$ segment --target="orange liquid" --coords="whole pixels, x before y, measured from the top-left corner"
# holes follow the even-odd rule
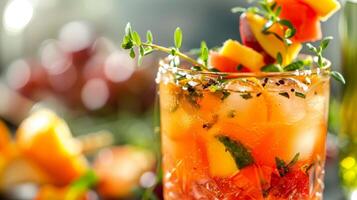
[[[161,127],[164,176],[164,196],[166,200],[188,199],[258,200],[263,199],[275,200],[294,199],[300,200],[309,199],[322,199],[324,162],[325,158],[325,143],[327,128],[327,120],[329,89],[329,78],[317,75],[306,77],[243,79],[228,80],[223,88],[230,92],[229,97],[223,98],[220,92],[213,92],[200,84],[188,90],[181,83],[175,83],[171,72],[161,73],[160,92]],[[219,136],[223,136],[240,145],[247,151],[251,159],[246,166],[239,166],[229,148],[219,140]],[[285,164],[283,173],[277,163],[277,158]],[[193,88],[196,93],[192,93]],[[295,161],[290,163],[296,157]]]

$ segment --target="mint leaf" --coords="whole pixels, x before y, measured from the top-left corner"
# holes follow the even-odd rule
[[[215,137],[226,147],[226,151],[227,151],[230,153],[234,160],[238,169],[241,169],[248,166],[252,165],[254,162],[254,160],[250,152],[247,147],[246,147],[240,142],[232,139],[227,136],[221,135],[219,135]]]

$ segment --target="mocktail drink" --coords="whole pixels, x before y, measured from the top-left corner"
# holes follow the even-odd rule
[[[164,195],[166,200],[187,199],[297,199],[322,199],[325,152],[325,144],[327,129],[327,118],[329,98],[329,76],[325,74],[326,70],[309,71],[297,73],[286,72],[278,73],[255,74],[251,73],[205,73],[173,68],[168,65],[162,65],[159,70],[158,79],[160,91],[161,123],[164,181]]]

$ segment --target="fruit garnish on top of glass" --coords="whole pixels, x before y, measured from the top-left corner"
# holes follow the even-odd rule
[[[161,61],[157,78],[160,100],[162,155],[164,198],[168,200],[187,199],[257,200],[264,199],[274,200],[295,199],[299,200],[322,199],[329,96],[330,76],[343,83],[344,79],[340,73],[331,70],[331,63],[322,56],[332,37],[322,38],[320,22],[325,20],[341,7],[336,0],[256,0],[258,6],[245,9],[233,7],[232,11],[240,13],[240,28],[241,42],[229,39],[219,48],[209,49],[203,41],[200,50],[191,57],[181,52],[182,36],[181,28],[177,28],[174,34],[174,47],[167,48],[154,44],[151,32],[147,32],[146,41],[142,40],[137,32],[127,25],[122,47],[129,50],[132,57],[138,52],[140,61],[142,57],[156,50],[167,52],[169,56]],[[321,40],[319,46],[307,45],[313,55],[298,55],[304,43]]]

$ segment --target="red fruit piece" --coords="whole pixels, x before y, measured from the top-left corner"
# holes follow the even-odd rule
[[[309,176],[304,172],[300,170],[296,170],[298,171],[292,171],[288,173],[284,176],[280,177],[278,173],[272,173],[271,180],[271,186],[269,190],[268,189],[268,194],[275,197],[287,199],[294,199],[305,200],[309,199]]]
[[[239,65],[240,64],[226,57],[221,55],[217,52],[212,51],[210,52],[209,61],[210,65],[218,70],[222,72],[236,72],[238,71],[237,68]]]
[[[322,38],[321,26],[318,15],[311,7],[304,3],[299,1],[293,0],[276,0],[277,4],[282,7],[282,9],[280,17],[283,19],[289,20],[297,30],[296,35],[292,38],[294,42],[305,42],[314,41],[318,40]]]
[[[242,42],[244,45],[249,47],[260,53],[264,56],[264,62],[268,64],[276,62],[275,61],[275,59],[265,52],[263,48],[257,40],[254,35],[251,29],[249,24],[245,13],[240,16],[240,33],[242,41]]]
[[[251,71],[247,68],[243,66],[240,67],[240,64],[226,57],[221,55],[217,52],[212,51],[210,52],[209,61],[210,65],[216,69],[222,72],[249,72]]]

